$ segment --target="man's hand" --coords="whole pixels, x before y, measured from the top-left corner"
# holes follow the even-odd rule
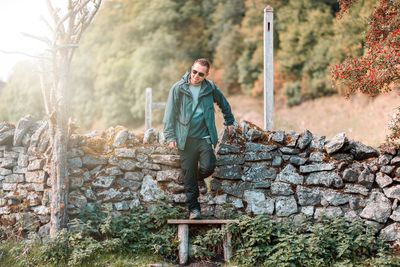
[[[234,129],[234,125],[231,125],[227,126],[228,131],[228,135],[231,136],[233,133]]]
[[[171,148],[176,148],[177,146],[176,141],[172,141],[168,143],[168,147]]]

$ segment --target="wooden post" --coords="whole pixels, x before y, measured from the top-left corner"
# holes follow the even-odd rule
[[[188,224],[179,224],[178,227],[178,239],[180,243],[179,248],[179,263],[182,264],[186,264],[188,260],[189,246],[189,228]]]
[[[152,88],[146,88],[146,92],[145,115],[145,130],[151,129],[152,125]]]
[[[229,262],[232,256],[232,248],[231,243],[232,235],[231,233],[227,231],[226,234],[226,235],[223,241],[224,257],[225,262]],[[222,225],[222,229],[226,228],[228,226]]]
[[[264,126],[265,130],[272,130],[273,126],[274,97],[273,94],[274,90],[273,85],[274,81],[273,72],[273,7],[267,6],[264,10]]]

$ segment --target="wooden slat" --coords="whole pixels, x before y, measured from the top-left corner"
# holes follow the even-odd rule
[[[239,223],[239,220],[226,220],[210,219],[198,220],[180,219],[171,219],[166,222],[169,224],[222,224],[235,223]]]

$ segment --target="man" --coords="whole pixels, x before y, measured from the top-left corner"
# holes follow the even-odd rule
[[[185,73],[181,80],[174,84],[170,90],[164,117],[164,135],[169,147],[179,149],[182,173],[183,175],[187,207],[188,205],[190,219],[201,219],[201,211],[198,199],[199,193],[198,182],[211,175],[215,169],[216,163],[216,159],[213,147],[217,144],[218,138],[215,124],[214,105],[214,101],[219,106],[224,116],[225,124],[228,128],[229,135],[232,134],[233,126],[235,120],[228,102],[220,90],[215,85],[212,81],[206,79],[209,73],[210,67],[210,62],[206,59],[202,58],[195,61],[189,71]]]

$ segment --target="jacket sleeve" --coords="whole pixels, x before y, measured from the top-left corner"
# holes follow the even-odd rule
[[[229,126],[229,125],[233,125],[235,121],[234,115],[232,113],[230,105],[225,97],[219,88],[213,84],[214,90],[214,100],[217,104],[221,110],[222,114],[223,112],[224,122],[225,120],[224,125]]]
[[[164,126],[164,136],[167,143],[171,142],[172,141],[176,141],[175,126],[177,116],[178,106],[178,102],[176,90],[177,89],[175,85],[170,89],[163,120]]]

